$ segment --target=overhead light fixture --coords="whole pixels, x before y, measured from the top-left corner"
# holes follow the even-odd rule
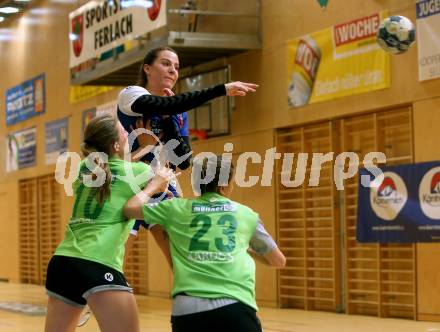
[[[39,16],[52,15],[57,13],[57,10],[52,8],[33,8],[27,11],[32,15],[37,16]]]
[[[9,14],[15,13],[19,12],[19,9],[14,7],[1,7],[0,9],[0,13]]]
[[[121,7],[123,8],[134,7],[138,7],[149,8],[153,6],[153,1],[151,0],[122,0],[121,3]]]
[[[16,2],[29,2],[32,0],[13,0]]]
[[[0,16],[0,22],[4,21],[5,18]]]

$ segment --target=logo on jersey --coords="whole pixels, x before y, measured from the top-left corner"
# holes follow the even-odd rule
[[[81,53],[83,46],[84,24],[84,19],[83,14],[82,14],[73,18],[71,22],[72,26],[72,34],[74,37],[72,41],[72,43],[73,51],[76,57],[79,57]]]
[[[423,212],[428,218],[439,220],[440,218],[440,167],[435,167],[426,173],[422,179],[419,188],[419,195],[420,205]]]
[[[113,273],[108,273],[110,272],[106,273],[105,273],[104,277],[107,281],[112,282],[114,278],[112,274]]]
[[[177,117],[178,122],[178,126],[180,129],[183,128],[184,122],[184,118],[182,114],[178,114]]]
[[[229,253],[216,252],[196,251],[198,252],[189,252],[188,257],[189,260],[197,262],[223,263],[228,262],[232,262],[234,261],[234,257]]]
[[[381,183],[377,183],[372,186],[370,190],[370,203],[373,210],[379,218],[386,220],[394,220],[402,209],[408,198],[407,188],[401,177],[397,174],[393,172],[385,172],[384,177]]]
[[[205,204],[201,203],[193,203],[192,208],[192,212],[195,213],[212,213],[231,212],[235,212],[237,208],[235,204],[227,203],[209,203]]]

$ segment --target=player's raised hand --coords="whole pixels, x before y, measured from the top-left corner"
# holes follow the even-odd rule
[[[229,83],[225,83],[225,87],[227,96],[246,96],[246,94],[252,92],[256,92],[256,90],[259,86],[256,84],[237,81]]]
[[[162,166],[159,161],[157,165],[154,170],[155,171],[155,175],[151,182],[150,186],[155,188],[154,189],[160,192],[165,192],[168,186],[168,183],[175,178],[180,175],[180,173],[176,174],[174,172],[171,168],[167,168],[166,166]]]
[[[170,97],[175,95],[173,91],[172,90],[168,88],[164,88],[163,91],[166,96]]]

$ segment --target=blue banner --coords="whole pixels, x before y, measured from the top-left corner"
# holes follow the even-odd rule
[[[427,242],[440,242],[440,161],[431,162],[385,167],[381,168],[384,176],[373,179],[372,175],[365,169],[360,170],[359,179],[366,176],[371,178],[371,187],[364,187],[359,181],[358,199],[357,232],[357,241],[363,242],[398,243]]]
[[[417,19],[418,19],[431,16],[440,13],[440,2],[437,0],[418,0],[416,6],[416,11]]]
[[[55,163],[57,159],[60,154],[67,151],[68,143],[68,118],[63,119],[51,122],[45,124],[45,134],[46,156],[46,164],[51,164]]]
[[[6,122],[7,126],[23,121],[31,117],[44,113],[46,104],[45,101],[45,75],[41,74],[33,79],[26,81],[19,85],[9,89],[6,92]]]
[[[6,169],[9,172],[24,168],[31,167],[36,165],[36,128],[34,127],[25,130],[9,134],[8,133],[7,140],[7,165]]]

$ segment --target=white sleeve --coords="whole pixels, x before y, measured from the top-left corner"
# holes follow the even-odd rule
[[[151,95],[146,89],[139,86],[130,86],[123,89],[119,94],[117,104],[120,111],[125,114],[131,116],[141,116],[141,114],[133,112],[131,108],[132,104],[141,96],[146,94]]]
[[[262,255],[271,251],[277,247],[277,245],[273,239],[266,230],[261,220],[258,220],[257,226],[254,234],[250,242],[250,246],[257,254]]]

